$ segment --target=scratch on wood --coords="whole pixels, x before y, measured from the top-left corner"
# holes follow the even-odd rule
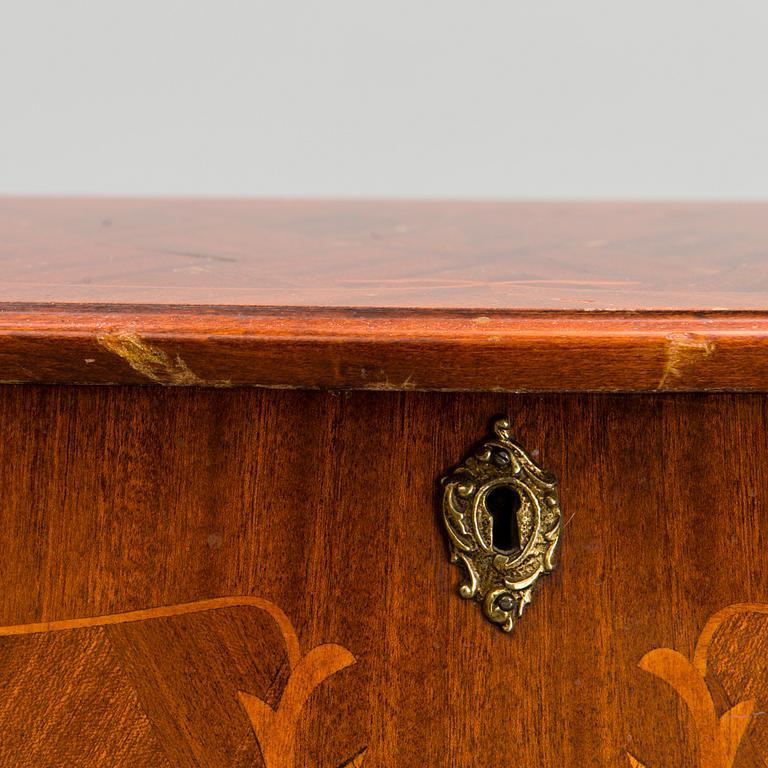
[[[417,385],[415,381],[413,381],[411,373],[400,385],[391,383],[385,377],[385,381],[366,383],[363,388],[367,390],[382,391],[402,391],[415,390]]]
[[[367,747],[364,747],[349,759],[337,767],[340,768],[362,768],[364,761],[365,755],[367,751]]]
[[[661,378],[656,389],[663,389],[668,383],[670,379],[677,379],[684,375],[685,369],[694,366],[699,362],[712,354],[715,348],[714,343],[709,339],[697,337],[691,334],[685,333],[681,334],[673,334],[667,337],[666,359]]]
[[[135,370],[154,382],[167,385],[184,386],[198,385],[221,386],[228,386],[230,381],[206,381],[197,376],[177,354],[174,360],[162,349],[148,343],[135,333],[116,333],[97,336],[97,341],[103,347],[124,360]]]

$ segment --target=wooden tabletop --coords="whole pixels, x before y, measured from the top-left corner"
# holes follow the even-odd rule
[[[0,300],[7,302],[74,302],[140,304],[488,309],[515,310],[646,310],[765,309],[768,305],[768,204],[511,203],[152,200],[0,199]]]
[[[377,388],[632,391],[678,389],[768,389],[766,334],[768,327],[768,203],[556,203],[236,200],[46,199],[0,198],[0,381],[22,381]]]

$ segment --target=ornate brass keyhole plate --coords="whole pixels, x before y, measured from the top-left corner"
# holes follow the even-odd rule
[[[460,564],[466,572],[466,579],[459,587],[460,596],[480,602],[487,618],[509,633],[531,599],[532,588],[539,576],[553,570],[553,557],[559,538],[561,518],[554,476],[537,465],[522,447],[512,440],[508,420],[497,420],[494,426],[495,438],[488,441],[444,479],[443,516],[448,535],[452,562]]]

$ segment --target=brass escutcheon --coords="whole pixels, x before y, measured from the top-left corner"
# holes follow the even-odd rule
[[[495,436],[443,479],[443,517],[449,540],[451,561],[464,567],[467,579],[459,586],[459,594],[466,599],[473,599],[481,604],[485,616],[509,633],[531,599],[533,586],[540,575],[551,572],[554,566],[553,557],[559,539],[561,516],[554,476],[540,467],[511,437],[509,420],[501,419],[494,423]]]

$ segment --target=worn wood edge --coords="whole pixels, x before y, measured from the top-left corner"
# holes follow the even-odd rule
[[[768,391],[768,312],[481,311],[400,309],[114,305],[38,305],[0,304],[0,383],[157,384],[172,386],[249,386],[287,388],[531,392]]]

